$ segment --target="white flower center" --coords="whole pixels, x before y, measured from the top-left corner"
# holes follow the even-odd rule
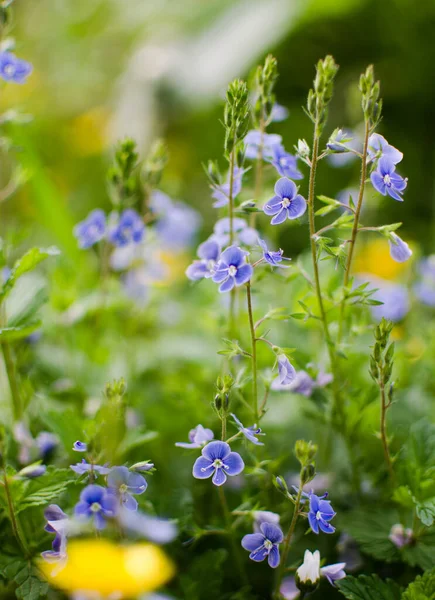
[[[214,269],[216,262],[215,260],[211,259],[210,259],[206,261],[206,265],[208,270],[211,271]]]
[[[237,267],[233,266],[235,265],[230,265],[228,270],[229,276],[234,277],[236,275],[237,271]]]
[[[102,507],[101,508],[101,504],[97,502],[93,502],[91,506],[90,505],[90,510],[94,513],[96,513],[100,511]]]
[[[282,166],[286,166],[287,161],[285,157],[281,157],[279,160],[279,164]]]
[[[264,546],[266,550],[270,551],[272,549],[273,545],[273,543],[269,540],[267,538],[264,542]]]
[[[285,197],[282,200],[282,207],[284,208],[288,208],[290,206],[291,202],[291,200],[289,198]]]
[[[15,67],[11,64],[9,64],[4,67],[5,74],[9,76],[13,76],[15,73]]]
[[[222,468],[224,465],[221,459],[215,459],[214,463],[213,461],[213,466],[215,469]]]
[[[385,174],[383,179],[385,184],[388,186],[392,185],[391,184],[391,179],[389,174]]]
[[[128,489],[128,486],[125,484],[121,484],[119,488],[119,492],[122,494],[126,493]]]
[[[321,520],[322,516],[321,518],[321,514],[320,511],[317,511],[316,515],[316,519],[319,520]]]

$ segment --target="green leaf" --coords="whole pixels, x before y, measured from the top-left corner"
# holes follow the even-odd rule
[[[21,558],[9,557],[3,554],[0,558],[0,573],[5,580],[15,582],[17,586],[15,591],[16,597],[20,600],[37,600],[40,598],[46,598],[48,590],[48,584],[39,578],[38,571],[35,566]]]
[[[349,600],[400,600],[401,596],[401,589],[394,581],[390,580],[383,581],[376,575],[367,576],[361,575],[357,577],[348,576],[344,579],[340,580],[336,584],[340,592]]]
[[[435,519],[435,498],[431,498],[421,503],[418,503],[416,507],[416,512],[417,516],[426,527],[430,527],[433,523]]]
[[[399,521],[398,514],[380,509],[368,513],[363,510],[354,510],[340,518],[340,526],[344,528],[358,543],[362,551],[378,560],[388,562],[392,562],[400,560],[400,555],[399,551],[389,538],[391,527]]]
[[[32,333],[41,327],[41,321],[34,321],[33,323],[29,323],[25,325],[12,327],[6,327],[0,330],[0,342],[9,342],[17,340],[28,337]]]
[[[44,475],[28,482],[24,492],[19,498],[13,498],[16,514],[22,512],[32,507],[50,504],[54,500],[58,499],[61,494],[66,490],[68,486],[76,481],[73,472],[68,469],[57,469],[51,466]]]
[[[139,430],[129,430],[126,434],[123,440],[118,449],[119,455],[123,455],[127,453],[133,449],[141,445],[152,441],[157,438],[159,434],[153,431],[143,431]]]
[[[402,596],[402,600],[433,600],[435,597],[435,567],[433,569],[417,577],[415,581],[410,584]]]
[[[35,247],[30,250],[19,259],[15,263],[8,278],[5,283],[4,283],[0,293],[0,301],[2,301],[9,293],[13,288],[17,280],[23,275],[31,271],[42,261],[49,257],[58,255],[60,252],[55,246],[44,249]]]

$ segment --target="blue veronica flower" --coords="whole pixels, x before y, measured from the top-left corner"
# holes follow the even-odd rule
[[[161,242],[168,248],[172,250],[178,251],[190,246],[198,230],[201,220],[197,211],[191,207],[181,202],[172,202],[169,208],[162,209],[161,215],[155,226],[155,230]]]
[[[92,472],[94,475],[98,474],[103,475],[107,475],[111,469],[106,466],[102,466],[88,463],[84,458],[81,462],[69,467],[77,474],[81,475]]]
[[[129,510],[136,511],[138,506],[138,502],[132,495],[139,495],[145,492],[148,485],[144,477],[138,473],[132,472],[125,466],[119,466],[111,469],[108,475],[107,480],[108,488],[119,495],[123,507]]]
[[[221,255],[212,278],[215,283],[220,283],[219,292],[227,292],[231,290],[236,286],[240,286],[246,283],[251,279],[253,272],[253,267],[245,261],[248,253],[236,246],[229,246]]]
[[[326,492],[323,496],[318,496],[312,492],[308,493],[303,492],[303,496],[307,497],[309,501],[308,521],[313,532],[317,534],[319,533],[319,529],[325,533],[330,534],[335,533],[335,528],[328,522],[333,519],[336,514],[332,508],[330,501],[325,500],[328,494]]]
[[[271,147],[271,156],[265,159],[272,164],[280,176],[298,180],[303,178],[303,174],[297,169],[297,157],[287,152],[281,144],[277,144]]]
[[[260,528],[263,523],[267,523],[279,526],[280,520],[280,515],[271,511],[254,511],[252,514],[254,519],[253,526],[254,533],[258,533],[261,531]]]
[[[213,240],[207,240],[198,247],[197,254],[200,260],[195,260],[186,270],[186,276],[191,280],[196,281],[205,278],[210,278],[214,273],[215,268],[221,252],[221,248],[217,241]]]
[[[178,532],[175,523],[165,519],[159,518],[145,514],[139,511],[130,511],[121,507],[116,516],[117,520],[124,530],[136,537],[145,538],[156,544],[166,544],[170,542],[176,537]],[[150,596],[146,595],[147,600],[150,600]]]
[[[46,532],[55,534],[55,537],[52,543],[52,550],[42,552],[41,555],[47,562],[56,562],[65,558],[66,558],[66,552],[67,532],[69,521],[68,517],[58,505],[51,504],[44,510],[44,516],[47,522],[44,528]]]
[[[284,354],[282,354],[277,356],[278,372],[278,376],[279,382],[283,385],[287,385],[291,383],[295,378],[296,374],[296,370],[291,364],[288,359]]]
[[[86,452],[88,448],[86,443],[78,440],[75,443],[74,441],[73,447],[72,449],[77,452]]]
[[[380,321],[383,317],[394,322],[399,322],[407,315],[410,309],[410,302],[408,290],[405,286],[376,278],[372,278],[373,285],[378,288],[372,298],[384,303],[381,305],[371,306],[370,310],[375,320]]]
[[[6,81],[21,84],[25,83],[26,79],[33,69],[32,65],[26,61],[18,58],[12,53],[4,51],[0,53],[0,77]]]
[[[302,370],[296,373],[294,379],[287,384],[282,384],[279,377],[274,380],[271,385],[271,389],[275,391],[288,391],[310,397],[313,391],[315,386],[315,382],[309,374],[306,371]]]
[[[89,213],[86,219],[78,223],[74,228],[73,232],[78,241],[78,244],[81,249],[85,249],[89,248],[104,238],[106,231],[106,216],[103,210],[99,209],[95,209]]]
[[[320,574],[325,577],[332,586],[335,586],[335,582],[342,579],[346,577],[346,573],[345,573],[344,569],[347,563],[343,562],[341,563],[337,563],[330,565],[325,566],[320,568]]]
[[[301,195],[297,194],[297,188],[294,182],[286,178],[281,178],[276,182],[274,190],[276,195],[270,200],[267,203],[263,208],[266,215],[270,216],[274,215],[271,221],[272,225],[282,224],[287,219],[295,219],[300,217],[305,213],[307,205],[305,200]]]
[[[300,591],[296,584],[295,577],[291,576],[283,579],[280,588],[280,593],[284,600],[295,600],[300,597],[301,592]]]
[[[241,542],[242,547],[250,552],[249,558],[253,561],[260,562],[267,558],[270,567],[274,568],[278,567],[280,560],[279,545],[283,540],[283,533],[279,526],[269,523],[262,523],[260,529],[259,533],[248,534],[244,536]]]
[[[272,108],[270,120],[272,122],[281,122],[287,119],[289,115],[289,110],[284,106],[277,103],[275,103]]]
[[[393,232],[390,235],[389,241],[390,253],[391,257],[397,262],[402,263],[407,261],[412,255],[412,251],[407,243],[401,239],[398,235]]]
[[[254,436],[259,435],[265,435],[260,428],[255,425],[249,427],[245,427],[235,415],[236,414],[230,413],[235,422],[239,430],[248,440],[257,445],[265,445]]]
[[[369,137],[368,144],[368,153],[369,159],[373,161],[383,157],[386,157],[389,161],[395,165],[400,162],[403,158],[403,153],[398,150],[387,142],[387,141],[381,134],[374,133]]]
[[[257,243],[258,233],[254,228],[249,227],[246,221],[241,218],[235,217],[233,220],[234,243],[240,243],[247,246],[251,246]],[[229,244],[230,236],[230,220],[227,216],[218,220],[215,224],[212,236],[210,236],[209,240],[215,240],[222,248]]]
[[[189,443],[181,442],[177,442],[175,446],[187,449],[201,448],[210,441],[214,439],[214,434],[212,430],[204,427],[199,423],[194,429],[190,430],[188,435]]]
[[[24,477],[28,479],[33,479],[44,475],[47,469],[46,465],[38,463],[34,463],[23,468],[17,473],[17,477]]]
[[[139,214],[133,209],[125,209],[121,214],[116,225],[109,230],[108,234],[108,238],[111,243],[116,246],[123,247],[128,245],[131,243],[140,243],[144,237],[145,227],[143,220]]]
[[[114,494],[102,486],[91,484],[82,490],[79,502],[75,505],[74,512],[76,517],[88,519],[93,518],[96,529],[100,530],[105,528],[107,518],[113,518],[116,514],[118,506],[118,500]]]
[[[59,440],[57,436],[48,432],[44,431],[39,433],[35,439],[35,442],[37,446],[39,451],[39,455],[44,458],[51,454],[54,449],[58,446]]]
[[[212,196],[216,200],[213,204],[213,208],[219,208],[225,206],[229,203],[230,189],[230,173],[228,173],[226,182],[220,185],[214,186]],[[233,179],[232,194],[233,200],[241,192],[242,186],[242,179],[244,172],[243,168],[238,167],[234,167]]]
[[[431,307],[435,307],[435,255],[431,255],[421,260],[419,264],[419,272],[421,280],[416,283],[414,287],[414,291],[421,302],[426,305]]]
[[[244,140],[245,146],[245,156],[249,159],[257,159],[261,142],[261,132],[256,130],[252,130],[247,133]],[[277,134],[269,134],[263,133],[262,156],[265,161],[269,159],[273,156],[273,145],[281,144],[282,140],[281,136]]]
[[[402,177],[395,172],[395,166],[387,157],[382,157],[379,161],[376,170],[371,173],[370,178],[373,185],[376,190],[383,195],[386,196],[387,194],[397,201],[403,201],[402,195],[407,185],[407,180]]]
[[[327,149],[333,152],[338,153],[344,153],[349,152],[349,148],[344,144],[352,142],[351,136],[346,132],[341,129],[339,129],[334,131],[334,132],[331,136],[326,145]]]
[[[287,268],[287,265],[278,264],[285,260],[292,260],[283,256],[283,252],[282,248],[277,251],[269,251],[265,241],[259,238],[258,239],[258,243],[263,251],[263,256],[264,260],[272,266],[276,266],[282,268]]]
[[[193,476],[198,479],[205,479],[213,476],[212,481],[214,485],[219,486],[223,485],[226,481],[228,476],[235,476],[240,474],[243,470],[245,465],[240,455],[236,452],[232,452],[230,446],[226,442],[216,441],[212,441],[205,446],[202,451],[202,456],[195,461],[193,468]]]

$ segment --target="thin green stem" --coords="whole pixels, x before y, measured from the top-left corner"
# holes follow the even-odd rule
[[[1,345],[10,388],[12,403],[14,420],[16,421],[20,420],[22,416],[23,408],[17,377],[14,361],[11,348],[8,342],[3,342]]]
[[[380,431],[381,439],[383,447],[384,455],[392,485],[394,486],[396,482],[394,470],[389,448],[387,432],[386,415],[389,404],[386,399],[385,386],[382,380],[380,383],[381,401],[381,416]]]
[[[238,546],[234,537],[234,533],[232,529],[231,516],[228,506],[223,486],[219,486],[218,489],[219,498],[221,505],[226,527],[227,530],[230,537],[234,558],[236,564],[239,571],[240,578],[244,585],[248,585],[249,583],[244,567],[243,563],[240,557],[239,546]]]
[[[283,549],[276,582],[275,595],[278,599],[280,596],[280,589],[285,570],[292,538],[300,512],[300,504],[302,493],[303,484],[301,480],[300,482],[295,504],[292,519],[290,524],[289,529],[284,539],[283,545]]]
[[[229,196],[228,194],[229,202],[229,245],[231,246],[234,242],[234,200],[233,196],[234,174],[235,162],[234,149],[230,155],[229,168],[230,172],[229,183]],[[230,293],[229,325],[229,336],[231,340],[235,336],[235,318],[236,296],[236,290],[234,287]]]
[[[252,304],[251,287],[250,282],[246,283],[247,299],[247,305],[251,338],[252,352],[252,367],[253,389],[253,408],[256,422],[257,424],[259,419],[258,400],[258,389],[257,366],[257,352],[256,343],[257,341],[255,332],[255,328],[253,318]]]
[[[227,415],[225,409],[222,414],[221,421],[222,426],[222,430],[221,437],[222,441],[226,441],[225,440],[227,436]]]
[[[20,532],[20,528],[15,512],[14,508],[6,470],[6,464],[2,452],[1,464],[2,462],[3,476],[3,481],[4,489],[8,507],[8,512],[14,536],[23,553],[26,558],[30,558],[30,553],[27,547],[23,537]]]

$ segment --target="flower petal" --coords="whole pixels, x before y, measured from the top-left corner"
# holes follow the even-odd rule
[[[318,522],[320,530],[324,532],[324,533],[331,534],[335,532],[335,527],[325,521],[321,520],[318,521]]]
[[[309,524],[313,532],[317,534],[319,533],[319,523],[317,519],[316,518],[314,513],[310,512],[309,514],[308,512],[308,518]]]
[[[261,547],[264,542],[264,538],[263,534],[259,533],[255,533],[251,534],[248,534],[243,537],[241,541],[241,544],[244,549],[252,552]]]
[[[287,219],[288,213],[287,209],[283,208],[282,207],[281,211],[272,218],[271,223],[273,225],[277,225],[282,223]]]
[[[301,217],[305,213],[307,206],[305,199],[301,195],[297,195],[291,202],[291,203],[287,210],[289,219],[295,219]]]
[[[271,549],[268,558],[268,563],[271,568],[275,568],[279,566],[280,560],[280,555],[278,547],[275,544]]]
[[[283,198],[293,199],[297,192],[297,187],[295,183],[286,177],[281,177],[276,183],[274,188],[275,194]]]
[[[279,526],[272,523],[263,522],[260,527],[261,531],[268,540],[275,544],[280,544],[283,540],[283,535],[282,531]]]
[[[245,264],[238,268],[234,278],[235,280],[236,285],[238,286],[242,285],[250,280],[253,274],[253,269],[252,265],[248,264]]]
[[[213,475],[214,471],[212,465],[212,461],[202,456],[196,460],[194,464],[192,473],[195,478],[200,479],[205,479],[209,478]]]
[[[245,466],[243,461],[241,457],[237,452],[231,452],[225,457],[224,461],[225,467],[225,471],[228,475],[233,476],[237,475],[242,472]]]
[[[136,511],[138,507],[138,503],[136,499],[130,494],[128,493],[124,493],[122,499],[122,504],[125,509],[133,511]]]
[[[246,252],[234,245],[229,247],[222,253],[220,258],[220,262],[228,266],[233,266],[238,267],[242,265],[245,260]]]
[[[206,445],[202,452],[203,457],[207,459],[212,462],[217,459],[222,460],[226,458],[231,452],[231,448],[226,442],[218,441],[213,441]]]
[[[272,216],[276,214],[281,210],[282,206],[282,198],[278,196],[275,196],[271,199],[264,205],[263,210],[264,213],[269,216]]]
[[[198,246],[197,254],[199,258],[207,260],[215,260],[219,257],[220,251],[220,247],[218,243],[214,240],[207,240]]]
[[[212,481],[214,485],[219,486],[223,485],[226,481],[227,477],[223,468],[217,468],[215,471]]]
[[[219,292],[224,293],[230,291],[234,288],[235,284],[235,280],[234,277],[228,277],[226,281],[223,282],[219,288]]]

